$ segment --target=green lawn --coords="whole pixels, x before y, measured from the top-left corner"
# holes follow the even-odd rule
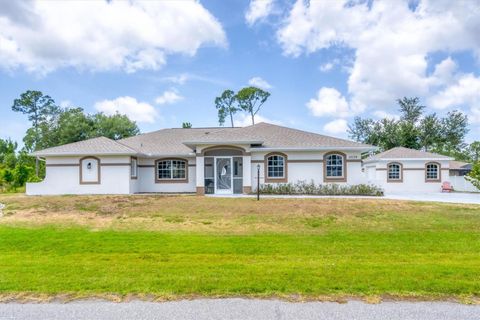
[[[0,220],[0,295],[31,294],[70,294],[80,296],[117,294],[122,295],[133,294],[172,298],[184,296],[234,296],[243,295],[315,298],[327,296],[389,296],[442,298],[451,297],[476,299],[480,294],[480,206],[386,201],[382,200],[318,200],[267,200],[257,203],[250,199],[216,199],[196,197],[61,197],[31,198],[20,196],[0,196],[0,202],[7,204],[6,216]],[[71,211],[79,202],[88,206]]]

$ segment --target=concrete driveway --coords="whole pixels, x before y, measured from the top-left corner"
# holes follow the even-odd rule
[[[478,204],[480,204],[480,193],[459,193],[461,192],[444,193],[438,192],[440,193],[406,193],[390,194],[386,194],[384,198],[391,199],[402,200],[425,201],[452,203]]]
[[[232,319],[237,320],[259,319],[263,320],[278,319],[300,319],[305,320],[314,319],[337,320],[434,320],[480,320],[480,306],[465,305],[447,302],[386,302],[378,304],[367,304],[362,302],[354,301],[343,304],[327,302],[292,303],[275,300],[255,300],[235,298],[236,299],[202,299],[190,301],[183,301],[159,303],[137,301],[125,303],[101,302],[90,301],[66,303],[25,304],[13,303],[0,304],[0,320],[42,319],[57,320],[61,319],[88,320],[100,319],[105,320],[117,320],[138,319],[147,320],[154,319],[223,320]]]
[[[459,193],[461,192],[444,193],[438,192],[440,193],[391,193],[381,197],[363,196],[326,196],[304,195],[261,195],[261,198],[281,198],[286,199],[303,198],[307,199],[310,198],[336,198],[359,199],[385,199],[398,200],[423,201],[453,203],[476,204],[480,204],[480,193]],[[216,197],[255,198],[255,195],[248,195],[236,194],[234,195],[206,195],[209,197]]]

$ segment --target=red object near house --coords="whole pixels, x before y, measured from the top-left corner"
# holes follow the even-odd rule
[[[453,191],[453,188],[450,182],[446,181],[445,180],[442,184],[442,192],[449,192]]]

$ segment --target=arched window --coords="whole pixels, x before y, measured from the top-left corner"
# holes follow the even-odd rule
[[[333,181],[346,181],[345,158],[344,154],[334,152],[336,153],[330,153],[325,155],[324,161],[325,169],[325,173],[324,171],[326,181],[330,180]]]
[[[427,163],[425,169],[425,180],[428,182],[437,182],[441,180],[440,177],[440,164],[435,162],[429,162],[431,163]]]
[[[266,170],[265,174],[266,176],[265,178],[266,182],[287,182],[287,170],[286,165],[287,159],[286,155],[279,153],[269,154],[265,157],[265,166]]]
[[[387,181],[390,182],[402,182],[403,176],[402,168],[402,164],[398,163],[389,163],[387,166]]]
[[[182,182],[187,181],[188,167],[188,161],[181,159],[161,159],[156,161],[156,181],[159,182],[167,181],[170,182]]]

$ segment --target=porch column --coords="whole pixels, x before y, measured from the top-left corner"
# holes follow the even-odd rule
[[[205,193],[204,178],[204,157],[202,156],[197,155],[196,160],[196,191],[197,195],[204,195]]]
[[[242,160],[243,164],[243,192],[244,194],[251,193],[252,191],[251,176],[252,178],[251,163],[251,155],[244,155]]]

